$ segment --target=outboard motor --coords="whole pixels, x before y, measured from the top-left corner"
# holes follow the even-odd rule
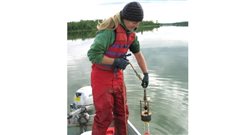
[[[86,106],[93,105],[92,89],[91,86],[86,86],[84,87],[83,87],[77,90],[74,97],[74,102],[77,107],[82,106]]]
[[[87,129],[87,125],[90,120],[90,116],[92,115],[88,114],[94,109],[93,104],[92,90],[91,86],[86,86],[77,90],[74,96],[74,101],[71,105],[70,103],[70,114],[69,112],[67,119],[68,117],[68,124],[71,125],[79,125],[81,133],[86,131]]]

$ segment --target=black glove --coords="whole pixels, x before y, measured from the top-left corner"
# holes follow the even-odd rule
[[[147,88],[148,87],[149,79],[148,73],[144,73],[144,78],[143,76],[142,84],[141,84],[143,88]]]
[[[124,70],[129,63],[129,61],[125,58],[116,58],[113,63],[114,69],[120,69]]]

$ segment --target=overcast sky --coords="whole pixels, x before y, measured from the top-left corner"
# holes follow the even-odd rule
[[[99,1],[91,0],[84,1],[76,0],[69,0],[67,7],[66,5],[67,11],[67,21],[77,21],[87,19],[105,19],[113,15],[121,10],[128,3],[132,1],[132,0],[97,0]],[[188,21],[188,5],[186,0],[138,0],[141,4],[144,10],[144,20],[151,20],[155,21],[157,20],[160,22],[169,22],[184,21]]]

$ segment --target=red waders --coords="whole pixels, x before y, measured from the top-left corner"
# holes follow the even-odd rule
[[[93,99],[96,111],[96,114],[94,118],[94,122],[92,131],[92,135],[105,135],[107,129],[113,120],[114,120],[115,132],[117,135],[126,135],[127,133],[128,108],[126,102],[126,89],[125,85],[123,81],[123,74],[121,70],[120,70],[116,73],[109,71],[105,71],[98,68],[93,65],[93,70],[91,76],[93,95]]]
[[[109,127],[114,119],[115,135],[127,135],[127,130],[128,110],[126,94],[126,88],[124,83],[123,74],[123,70],[118,70],[114,71],[112,65],[94,64],[92,66],[91,80],[93,99],[96,111],[96,114],[94,118],[94,122],[92,130],[92,135],[106,135],[107,128]],[[109,48],[106,52],[105,55],[112,58],[116,58],[123,57],[127,52],[130,46],[133,42],[135,37],[135,33],[132,33],[127,36],[126,32],[120,24],[116,30],[116,38],[114,43]]]

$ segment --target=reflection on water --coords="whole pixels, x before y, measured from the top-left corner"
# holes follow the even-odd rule
[[[141,40],[141,36],[145,40],[141,41],[142,51],[145,55],[148,66],[150,79],[150,83],[147,89],[147,94],[151,99],[151,103],[152,119],[150,123],[150,130],[153,135],[188,135],[188,45],[186,39],[181,40],[187,28],[182,29],[181,27],[168,27],[164,29],[152,32],[147,32],[142,35],[137,34]],[[90,72],[91,64],[87,58],[86,53],[93,39],[81,41],[83,40],[68,41],[68,106],[72,101],[72,97],[77,89],[86,85],[90,85]],[[127,88],[128,102],[130,114],[129,119],[143,134],[143,127],[144,123],[140,120],[140,105],[139,101],[143,99],[143,90],[138,79],[129,65],[124,72],[125,80]],[[133,56],[129,58],[129,59],[139,73],[141,73]],[[168,38],[164,39],[162,33],[168,34],[164,37],[170,37],[171,33],[175,36],[174,38]],[[147,38],[150,35],[151,35],[151,39],[144,38],[145,34]],[[177,37],[178,33],[181,38]]]
[[[163,47],[156,48],[147,48],[141,49],[146,57],[146,60],[148,64],[150,79],[150,84],[147,89],[147,93],[150,98],[152,102],[151,106],[152,112],[152,121],[150,122],[151,130],[152,134],[168,134],[179,135],[187,134],[187,129],[188,125],[187,121],[188,115],[188,59],[188,51],[187,47],[183,46],[184,47],[171,47],[167,48]],[[127,85],[128,91],[128,99],[129,107],[131,108],[130,113],[130,119],[139,130],[143,130],[143,124],[140,119],[139,108],[140,107],[135,104],[139,104],[139,100],[143,97],[143,90],[140,85],[141,82],[138,81],[135,75],[130,67],[128,67],[125,72],[125,80]],[[136,63],[133,64],[137,66],[134,68],[138,68]]]

